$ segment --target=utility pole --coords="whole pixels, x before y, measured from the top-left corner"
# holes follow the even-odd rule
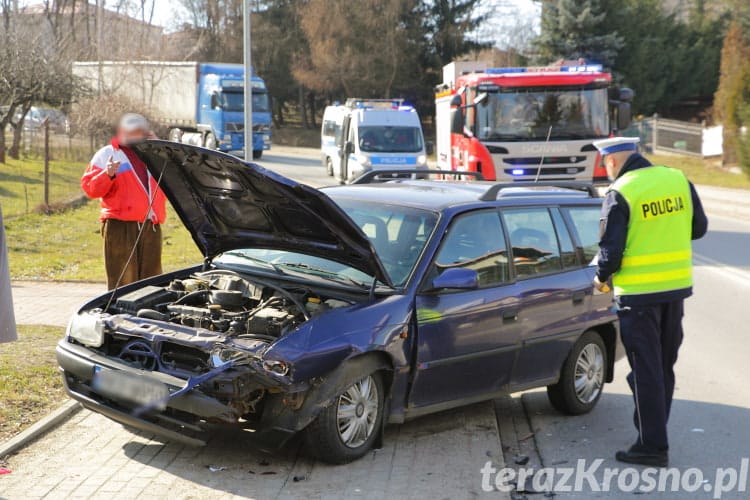
[[[243,21],[244,41],[243,45],[244,63],[244,159],[248,162],[252,160],[253,142],[252,117],[252,69],[251,46],[251,6],[252,0],[244,0],[243,5]]]
[[[100,96],[102,93],[103,71],[102,58],[103,50],[102,46],[103,40],[103,24],[104,4],[105,0],[96,0],[96,26],[97,48],[98,73],[97,84],[97,91]],[[88,23],[88,18],[86,22]]]

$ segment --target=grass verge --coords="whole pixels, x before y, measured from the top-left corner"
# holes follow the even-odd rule
[[[92,201],[81,207],[50,215],[31,214],[5,221],[11,275],[13,279],[93,281],[100,282],[105,280],[99,217],[99,202]],[[165,272],[201,262],[202,256],[186,229],[170,207],[167,220],[163,227],[164,242],[163,251],[163,264]]]
[[[64,333],[64,329],[59,327],[22,325],[18,327],[19,340],[15,342],[0,345],[0,442],[6,440],[34,423],[60,404],[66,399],[54,354],[55,346]]]
[[[721,168],[719,160],[706,160],[698,158],[676,155],[670,155],[652,154],[647,156],[652,163],[681,169],[694,184],[699,184],[722,187],[744,189],[750,189],[750,177],[744,173],[740,174],[732,173],[725,169]]]
[[[5,164],[0,163],[0,202],[2,206],[4,218],[13,217],[32,212],[36,207],[44,202],[44,162],[40,159],[27,159],[15,160],[8,158]],[[80,187],[80,178],[85,169],[85,164],[66,161],[50,161],[49,194],[50,203],[63,202],[82,194]]]

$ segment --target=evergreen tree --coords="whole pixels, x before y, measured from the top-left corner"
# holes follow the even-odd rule
[[[547,63],[559,59],[576,59],[581,58],[607,66],[611,66],[624,42],[617,30],[611,30],[612,26],[605,24],[606,13],[602,8],[600,0],[562,0],[554,1],[546,0],[542,7],[541,34],[535,44],[538,53],[537,58],[540,63]]]
[[[745,6],[742,11],[739,4],[737,14],[733,19],[725,37],[721,57],[721,73],[719,87],[715,97],[715,111],[717,120],[724,126],[724,139],[723,144],[725,164],[734,164],[738,162],[750,173],[750,134],[747,130],[750,126],[750,40],[748,28],[750,24],[750,7]]]

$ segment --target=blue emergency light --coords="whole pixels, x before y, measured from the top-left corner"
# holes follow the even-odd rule
[[[523,169],[513,169],[511,172],[512,175],[516,176],[520,176],[525,174],[525,170]]]
[[[490,74],[498,74],[519,73],[523,73],[527,72],[527,68],[519,67],[508,67],[506,68],[490,68],[485,70],[485,73]]]

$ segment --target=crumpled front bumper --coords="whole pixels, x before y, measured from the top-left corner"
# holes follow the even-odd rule
[[[140,370],[132,367],[118,360],[104,356],[63,339],[57,344],[56,357],[61,370],[65,389],[69,396],[78,401],[86,408],[101,414],[124,425],[158,435],[168,440],[191,445],[206,445],[205,434],[208,428],[205,422],[235,424],[241,416],[237,410],[219,401],[196,390],[171,398],[167,403],[167,411],[136,415],[133,409],[109,400],[96,393],[92,386],[95,369],[121,370],[143,377],[147,377],[167,385],[171,393],[180,389],[185,385],[186,380],[163,373]],[[254,437],[262,447],[274,448],[283,445],[297,430],[276,427],[271,423],[256,430]]]

